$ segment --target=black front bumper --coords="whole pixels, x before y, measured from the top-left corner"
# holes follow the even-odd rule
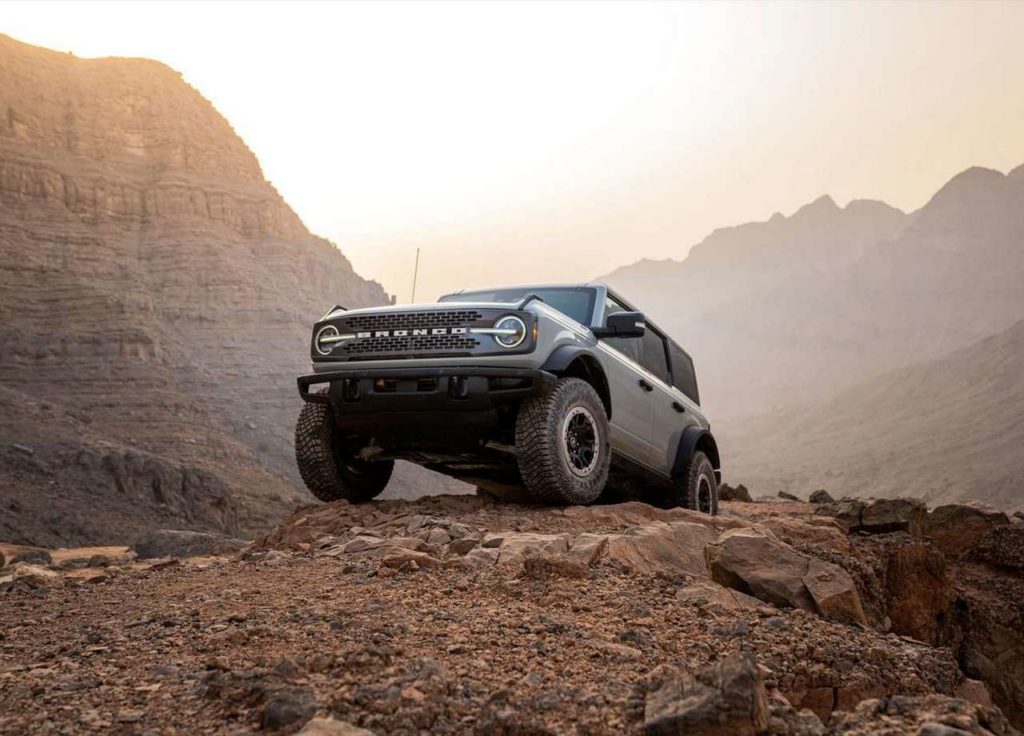
[[[539,369],[474,366],[446,366],[442,367],[417,367],[349,369],[300,376],[297,380],[300,395],[305,401],[327,403],[347,413],[441,411],[486,411],[498,405],[541,393],[556,381],[556,375]],[[311,387],[329,383],[327,393],[312,392]]]

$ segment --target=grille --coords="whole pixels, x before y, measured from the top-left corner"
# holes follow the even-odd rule
[[[344,327],[353,331],[362,330],[408,329],[434,327],[455,327],[479,321],[482,317],[480,312],[473,310],[440,310],[421,312],[404,312],[362,315],[355,315],[344,319]]]
[[[343,343],[341,352],[346,355],[388,354],[395,353],[408,354],[446,352],[461,352],[471,350],[480,344],[475,338],[465,335],[450,335],[441,335],[395,336],[363,338],[349,343]]]

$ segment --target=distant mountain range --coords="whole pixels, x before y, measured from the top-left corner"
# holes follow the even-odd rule
[[[787,216],[715,231],[680,261],[639,261],[603,278],[640,305],[694,354],[706,407],[725,430],[725,454],[737,461],[726,477],[757,483],[767,488],[828,485],[828,478],[847,491],[895,493],[915,479],[920,484],[906,491],[927,494],[931,483],[940,498],[983,496],[994,487],[1007,502],[1013,495],[1024,502],[1024,487],[1012,485],[1024,475],[1024,450],[995,439],[1019,437],[1020,385],[1009,379],[978,384],[979,378],[1020,357],[1019,320],[1024,319],[1024,165],[1007,174],[973,167],[952,178],[917,212],[905,214],[880,202],[854,201],[842,209],[826,196]],[[985,453],[988,467],[963,465],[963,452]],[[950,427],[933,420],[937,405],[958,410],[944,415]],[[908,390],[916,381],[935,390],[923,393]],[[959,437],[961,453],[952,455],[951,437]],[[997,405],[1018,411],[992,412]],[[876,465],[882,453],[889,464]]]

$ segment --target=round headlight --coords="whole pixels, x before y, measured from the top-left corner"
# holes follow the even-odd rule
[[[527,334],[527,327],[523,320],[516,316],[512,315],[506,315],[495,322],[495,328],[503,332],[494,335],[495,341],[504,348],[515,348],[522,344],[526,338]]]
[[[340,334],[337,328],[332,325],[327,325],[318,330],[314,339],[314,345],[317,352],[324,356],[330,355],[334,347],[338,343],[335,341],[326,340],[323,338],[335,338]]]

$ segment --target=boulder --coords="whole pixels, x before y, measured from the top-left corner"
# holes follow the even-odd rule
[[[412,569],[431,568],[441,564],[440,560],[424,552],[396,547],[388,550],[380,562],[384,567]]]
[[[833,497],[824,489],[819,489],[811,492],[809,499],[810,503],[817,504],[834,503]]]
[[[45,567],[37,565],[19,562],[13,573],[13,581],[18,582],[33,588],[48,588],[60,584],[62,581],[61,576],[56,572]]]
[[[739,590],[777,606],[801,608],[815,613],[816,608],[812,597],[803,581],[803,576],[807,571],[808,558],[787,545],[751,528],[726,531],[717,540],[706,547],[706,559],[712,579],[725,586]]]
[[[851,710],[835,712],[829,722],[830,732],[847,736],[868,736],[876,734],[911,734],[915,736],[961,736],[995,734],[1009,734],[1013,732],[1005,716],[996,708],[942,695],[934,694],[919,696],[902,695],[864,700]]]
[[[951,559],[958,559],[977,545],[993,527],[1009,525],[1010,521],[1006,514],[984,505],[973,504],[952,504],[940,506],[928,514],[925,530],[925,535],[932,540],[945,555]]]
[[[848,623],[867,624],[855,582],[846,571],[836,565],[802,554],[785,543],[753,529],[728,530],[706,548],[706,558],[712,579],[721,584],[740,591],[777,606],[800,608],[832,620]]]
[[[925,504],[918,499],[909,498],[874,499],[865,505],[862,511],[859,531],[875,534],[903,531],[916,536],[923,535],[927,519],[927,510]]]
[[[343,721],[339,721],[329,717],[316,717],[311,720],[298,732],[298,736],[374,736],[372,731],[357,727]]]
[[[834,621],[867,625],[867,621],[856,586],[848,573],[840,567],[816,558],[810,558],[803,580],[815,604],[818,613],[824,618]]]
[[[599,561],[603,564],[611,564],[636,573],[651,574],[660,572],[673,573],[688,573],[700,576],[707,576],[707,570],[704,553],[705,546],[717,537],[716,532],[707,526],[684,521],[676,522],[654,522],[630,529],[622,534],[607,535],[607,543]]]
[[[52,557],[48,550],[38,547],[0,543],[0,567],[20,562],[35,563],[48,565],[52,563]]]
[[[842,525],[836,519],[808,517],[799,519],[785,516],[777,516],[763,519],[759,522],[760,526],[767,529],[780,539],[792,545],[804,548],[808,547],[846,554],[851,550],[850,540]]]
[[[702,580],[693,583],[679,589],[675,595],[676,601],[682,604],[695,606],[701,609],[714,608],[731,611],[740,610],[757,610],[765,608],[764,603],[757,598],[723,586],[710,581]]]
[[[727,484],[723,483],[718,488],[719,501],[733,501],[751,503],[753,500],[748,489],[743,484],[733,487]]]
[[[801,499],[797,496],[791,493],[784,491],[779,490],[777,494],[780,499],[791,501],[800,501]]]
[[[836,502],[820,504],[814,511],[816,515],[832,517],[838,521],[848,533],[860,529],[862,512],[865,506],[865,502],[854,499],[844,499]]]
[[[671,679],[646,696],[644,712],[644,735],[649,736],[664,736],[693,733],[708,736],[753,736],[767,731],[769,714],[767,696],[760,672],[752,659],[745,655],[733,655],[699,672],[695,676],[686,674],[677,679]]]
[[[990,530],[985,536],[966,557],[969,560],[984,563],[1009,572],[1018,574],[1024,571],[1024,525],[1013,524],[1005,526],[998,526]]]
[[[559,554],[569,551],[569,534],[545,534],[526,532],[512,532],[503,536],[499,549],[498,564],[502,565],[513,564],[520,565],[526,556],[545,554]]]
[[[341,548],[342,553],[350,554],[375,550],[385,545],[388,541],[376,536],[360,534],[344,544]]]
[[[191,531],[162,529],[149,532],[135,543],[133,549],[139,559],[149,559],[169,557],[174,558],[232,553],[237,551],[246,545],[247,541],[217,534]]]

